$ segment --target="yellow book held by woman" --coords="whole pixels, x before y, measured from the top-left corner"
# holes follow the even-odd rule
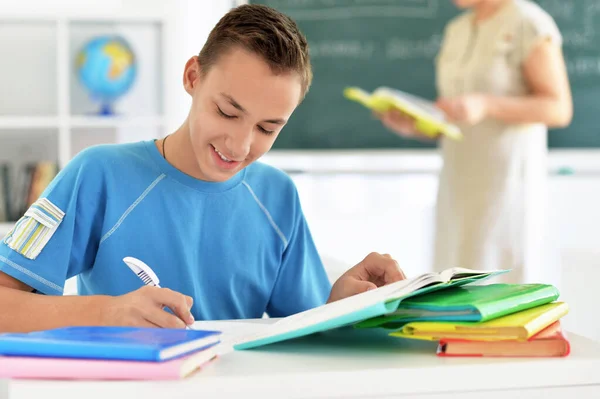
[[[457,126],[451,123],[446,120],[444,113],[430,101],[404,92],[386,87],[379,87],[373,93],[369,93],[357,87],[347,87],[344,91],[344,96],[350,100],[355,101],[376,112],[385,112],[392,109],[396,109],[400,111],[414,119],[416,129],[429,137],[434,138],[443,135],[454,140],[459,140],[463,137],[461,132]]]
[[[390,336],[435,341],[446,339],[456,339],[485,341],[514,340],[525,341],[548,326],[560,319],[568,313],[568,305],[563,302],[553,302],[484,322],[412,322],[405,325],[402,329],[392,332]]]

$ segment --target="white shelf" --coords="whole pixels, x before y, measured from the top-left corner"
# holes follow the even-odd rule
[[[124,117],[119,116],[115,117],[87,116],[74,116],[65,120],[64,126],[68,128],[109,128],[132,127],[160,127],[164,126],[165,120],[162,116]],[[10,117],[6,116],[0,116],[0,130],[31,129],[58,129],[61,125],[61,120],[57,117],[23,116]]]
[[[99,128],[122,127],[160,127],[164,125],[164,118],[160,116],[130,117],[122,117],[118,116],[114,117],[90,116],[82,116],[78,117],[73,117],[68,120],[67,125],[74,128]]]
[[[63,21],[71,23],[78,23],[82,22],[87,23],[159,23],[164,22],[164,15],[154,13],[122,15],[117,16],[113,14],[102,13],[91,15],[84,14],[78,15],[57,15],[53,13],[34,15],[23,13],[12,13],[10,14],[4,14],[0,15],[0,21],[20,21],[43,22],[49,22],[53,23],[59,21]]]
[[[167,114],[167,99],[170,93],[166,85],[166,79],[170,71],[165,65],[166,49],[178,44],[174,21],[179,14],[172,12],[173,4],[160,0],[91,0],[87,1],[65,0],[50,2],[39,0],[22,0],[3,4],[0,13],[0,54],[12,54],[0,67],[0,164],[6,163],[18,169],[23,163],[53,160],[62,168],[80,151],[93,145],[136,142],[162,136],[172,116]],[[131,47],[136,59],[136,83],[114,104],[116,116],[97,116],[99,105],[92,99],[84,85],[79,82],[75,62],[81,49],[90,40],[105,35],[118,35],[124,37]],[[0,239],[11,229],[12,223],[0,222]],[[37,69],[31,65],[45,66]],[[33,96],[32,88],[38,89]]]
[[[58,128],[59,124],[59,120],[58,117],[51,117],[29,116],[17,116],[13,117],[9,116],[0,116],[0,129],[29,129],[52,128]]]
[[[2,240],[12,227],[13,227],[14,223],[10,223],[0,222],[0,240]]]
[[[74,21],[99,21],[120,22],[155,21],[160,22],[164,21],[164,14],[169,11],[170,3],[159,1],[150,1],[146,7],[140,6],[146,2],[115,0],[89,1],[63,0],[50,2],[34,0],[23,0],[3,4],[3,10],[0,20],[51,21],[61,20]]]

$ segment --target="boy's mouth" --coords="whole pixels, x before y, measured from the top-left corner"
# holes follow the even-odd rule
[[[234,169],[242,162],[233,160],[227,157],[220,152],[216,147],[211,144],[212,151],[215,162],[218,167],[222,169],[227,169],[229,170]]]
[[[211,145],[211,146],[216,153],[223,161],[228,162],[233,162],[232,160],[226,157],[215,147]]]

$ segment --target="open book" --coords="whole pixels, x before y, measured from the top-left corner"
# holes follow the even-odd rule
[[[392,89],[387,87],[379,87],[373,93],[369,93],[357,87],[349,87],[344,90],[344,96],[349,99],[360,103],[366,107],[377,112],[385,112],[391,109],[397,109],[401,111],[415,119],[415,128],[429,137],[434,138],[442,134],[452,139],[457,140],[462,138],[462,134],[457,126],[452,124],[447,121],[444,113],[430,101],[399,90]]]
[[[233,344],[233,348],[237,350],[247,349],[353,324],[366,319],[394,312],[402,299],[436,290],[467,284],[507,272],[509,270],[482,271],[460,268],[451,268],[439,273],[428,273],[387,285],[283,318],[257,334],[240,338]]]

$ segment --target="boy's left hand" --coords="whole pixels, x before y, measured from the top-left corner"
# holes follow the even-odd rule
[[[396,261],[388,254],[371,253],[362,261],[347,271],[334,283],[327,303],[328,303],[360,293],[407,278]]]

